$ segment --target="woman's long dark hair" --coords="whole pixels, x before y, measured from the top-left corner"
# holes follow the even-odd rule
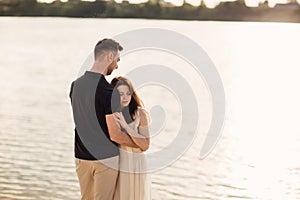
[[[128,106],[127,106],[121,110],[127,122],[131,121],[135,119],[135,114],[138,108],[139,107],[143,107],[143,103],[139,97],[136,93],[132,84],[130,80],[126,78],[121,76],[117,76],[111,81],[111,85],[114,86],[114,89],[117,93],[117,90],[118,86],[123,85],[128,86],[129,90],[131,94],[131,100]],[[117,96],[119,96],[118,103],[120,106],[120,95]],[[131,119],[128,119],[129,115],[128,117],[129,114]]]

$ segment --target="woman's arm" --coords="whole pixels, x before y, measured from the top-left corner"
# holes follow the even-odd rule
[[[146,151],[149,147],[150,140],[149,127],[149,121],[148,116],[146,111],[142,109],[139,110],[140,114],[140,122],[138,128],[138,133],[129,126],[126,122],[122,114],[123,113],[117,113],[115,114],[116,118],[116,122],[117,120],[120,124],[130,136],[132,140],[142,151]]]
[[[119,126],[118,125],[115,121],[114,115],[112,114],[108,115],[106,115],[106,119],[109,135],[111,140],[119,144],[136,148],[140,148],[139,147],[127,134],[121,131]]]

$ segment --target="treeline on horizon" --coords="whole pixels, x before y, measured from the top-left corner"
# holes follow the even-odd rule
[[[163,4],[158,1],[149,1],[145,3],[135,4],[130,4],[126,1],[122,3],[117,3],[113,1],[97,1],[93,2],[81,1],[72,1],[66,2],[56,1],[52,3],[39,3],[35,0],[0,0],[0,16],[45,16],[68,17],[99,18],[139,18],[162,19],[204,20],[244,21],[267,21],[290,22],[300,22],[300,6],[296,3],[278,6],[271,8],[268,7],[267,2],[257,7],[247,7],[243,1],[226,2],[222,2],[216,7],[212,9],[208,8],[203,4],[199,6],[193,6],[185,2],[182,6],[161,5]]]

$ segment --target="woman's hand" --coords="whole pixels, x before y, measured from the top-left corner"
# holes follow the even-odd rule
[[[120,112],[116,112],[114,113],[113,114],[114,118],[119,125],[126,130],[128,126],[128,125],[122,113]]]

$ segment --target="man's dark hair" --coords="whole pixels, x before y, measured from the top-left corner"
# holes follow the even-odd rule
[[[119,43],[112,39],[108,39],[107,38],[100,40],[96,45],[94,49],[94,53],[95,59],[99,56],[103,55],[108,52],[110,51],[113,52],[114,55],[116,55],[118,51],[122,51],[123,49],[123,48]]]

